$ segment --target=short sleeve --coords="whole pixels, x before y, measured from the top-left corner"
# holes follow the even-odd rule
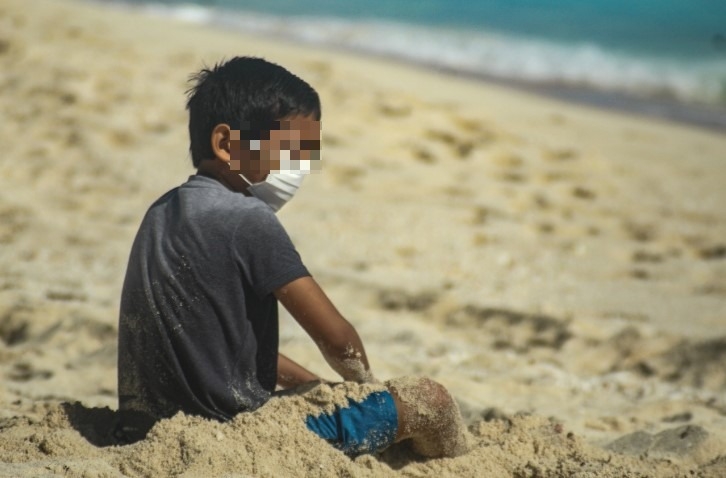
[[[301,277],[310,275],[288,235],[272,210],[262,203],[257,207],[250,208],[237,226],[233,235],[234,248],[248,281],[257,295],[263,297],[290,282]]]

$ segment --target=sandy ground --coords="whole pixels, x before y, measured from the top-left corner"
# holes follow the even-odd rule
[[[77,3],[5,0],[0,7],[0,375],[0,476],[414,476],[615,477],[726,476],[726,135],[592,110],[381,60],[321,51]],[[120,288],[133,235],[150,202],[194,173],[189,159],[184,105],[187,76],[203,64],[242,54],[258,55],[282,64],[314,85],[323,99],[323,173],[311,177],[280,217],[311,271],[363,338],[375,373],[381,380],[404,375],[428,375],[450,388],[472,433],[472,451],[460,458],[422,461],[401,444],[380,455],[349,459],[303,429],[296,400],[274,400],[259,411],[222,424],[180,415],[158,424],[145,441],[117,447],[107,432],[116,406],[116,324]],[[281,350],[324,377],[335,378],[303,331],[287,316],[282,316]]]

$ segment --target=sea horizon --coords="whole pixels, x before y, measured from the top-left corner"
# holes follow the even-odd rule
[[[476,12],[483,14],[486,9],[511,16],[509,23],[473,28],[484,19],[457,13],[443,19],[434,17],[431,11],[450,12],[442,7],[442,0],[422,2],[417,9],[405,9],[414,5],[405,1],[387,3],[385,9],[373,1],[373,13],[354,10],[362,4],[353,0],[345,7],[326,0],[307,2],[305,11],[295,2],[277,0],[266,3],[264,11],[253,2],[218,0],[179,1],[175,0],[95,0],[100,3],[135,9],[150,14],[199,24],[214,25],[230,30],[329,49],[386,58],[454,75],[491,82],[567,101],[689,124],[720,132],[726,132],[726,38],[709,16],[696,12],[672,27],[682,33],[675,41],[657,27],[641,33],[635,18],[618,26],[592,25],[593,34],[571,26],[566,33],[549,33],[549,23],[557,23],[558,13],[570,0],[552,0],[559,8],[537,10],[533,5],[523,12],[489,2]],[[595,7],[566,18],[584,20],[600,13]],[[660,9],[662,20],[678,11],[673,0],[667,0],[674,12]],[[457,5],[471,7],[473,2],[454,0]],[[529,31],[522,33],[522,24],[528,24]],[[622,32],[622,37],[611,40],[616,32]],[[695,9],[704,0],[694,0]],[[725,3],[722,9],[726,19]]]

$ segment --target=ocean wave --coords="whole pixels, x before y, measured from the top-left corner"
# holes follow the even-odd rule
[[[195,23],[214,24],[240,31],[290,39],[316,45],[349,48],[365,52],[390,56],[471,74],[478,74],[505,80],[510,79],[533,84],[551,84],[582,87],[654,98],[672,99],[682,102],[726,106],[726,58],[711,60],[687,60],[637,56],[628,52],[607,50],[596,44],[563,44],[541,39],[507,35],[493,32],[427,27],[387,21],[357,21],[327,17],[284,17],[252,12],[221,10],[191,4],[179,5],[146,4],[140,7],[149,13]]]

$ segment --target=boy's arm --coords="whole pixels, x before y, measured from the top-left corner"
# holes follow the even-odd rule
[[[275,296],[279,300],[313,340],[330,366],[345,380],[363,383],[375,381],[371,373],[366,354],[359,336],[354,327],[341,315],[316,282],[312,277],[306,276],[293,281],[275,291]]]
[[[284,355],[279,352],[278,358],[277,385],[285,389],[297,386],[308,382],[321,380],[320,378]]]

